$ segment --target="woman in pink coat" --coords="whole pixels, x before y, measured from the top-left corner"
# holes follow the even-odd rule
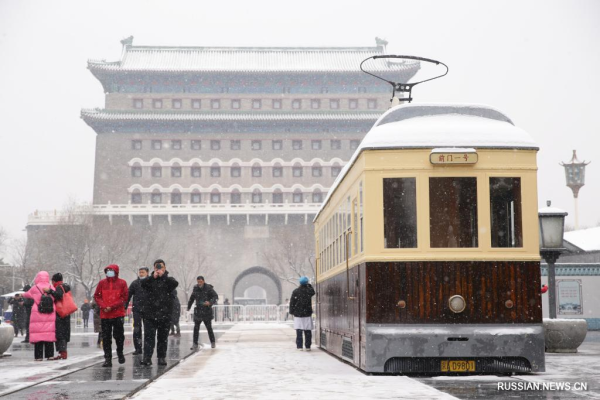
[[[34,352],[35,361],[43,361],[45,351],[46,358],[49,359],[54,356],[54,342],[56,341],[55,328],[55,324],[56,312],[54,311],[48,314],[39,313],[38,307],[43,293],[51,289],[49,273],[45,271],[40,271],[36,276],[34,282],[34,286],[22,296],[35,300],[31,313],[29,331],[30,329],[30,343],[35,343]]]

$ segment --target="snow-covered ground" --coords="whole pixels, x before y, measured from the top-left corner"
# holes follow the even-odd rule
[[[34,362],[32,350],[32,358],[27,360],[11,360],[10,357],[2,359],[1,365],[0,382],[0,396],[18,389],[25,387],[70,373],[84,365],[86,361],[90,364],[94,362],[98,362],[98,358],[103,355],[102,351],[98,349],[94,349],[91,354],[72,356],[66,360]]]
[[[312,352],[299,351],[295,349],[295,331],[285,324],[238,324],[225,333],[218,342],[216,349],[205,348],[195,356],[190,357],[133,397],[137,399],[164,399],[168,398],[191,399],[329,399],[453,399],[455,398],[408,377],[392,376],[368,376],[313,346]]]

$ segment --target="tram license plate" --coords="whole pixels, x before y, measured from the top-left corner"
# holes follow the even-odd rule
[[[458,360],[441,360],[441,372],[475,372],[475,361],[471,360],[472,361]]]

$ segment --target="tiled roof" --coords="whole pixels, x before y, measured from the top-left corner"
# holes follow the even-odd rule
[[[101,60],[88,60],[88,66],[91,70],[112,72],[278,72],[359,72],[360,62],[371,56],[384,54],[384,47],[324,47],[320,48],[252,47],[179,47],[135,46],[126,44],[120,61],[108,62]],[[419,69],[419,62],[410,60],[398,61],[373,60],[364,65],[371,71],[396,72],[407,72],[413,74]]]
[[[109,111],[102,109],[82,109],[81,116],[86,122],[101,121],[300,121],[304,120],[309,121],[316,121],[320,120],[327,121],[335,120],[374,121],[381,116],[381,112],[317,113],[261,113],[257,112],[249,113],[220,113],[198,112],[194,113],[186,112],[133,112]]]

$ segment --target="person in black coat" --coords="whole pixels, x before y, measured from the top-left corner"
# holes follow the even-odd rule
[[[211,345],[212,349],[216,347],[216,342],[212,326],[213,313],[212,306],[218,302],[218,296],[212,285],[205,283],[204,276],[197,276],[197,286],[195,286],[188,302],[188,312],[196,301],[196,307],[194,311],[194,322],[193,345],[192,350],[198,350],[199,331],[201,322],[205,324]]]
[[[168,335],[171,324],[173,304],[173,294],[179,283],[167,273],[165,262],[160,259],[155,261],[153,273],[141,282],[142,288],[146,293],[142,315],[144,327],[144,358],[141,364],[147,366],[152,365],[151,358],[153,354],[156,341],[158,365],[167,365],[166,360],[166,356],[168,344]]]
[[[15,334],[16,338],[20,332],[23,337],[25,335],[26,321],[26,311],[24,301],[25,300],[20,294],[16,294],[13,298],[9,299],[8,303],[12,306],[12,321],[13,327]]]
[[[300,286],[293,291],[292,294],[289,305],[289,313],[294,316],[294,329],[296,329],[297,334],[296,341],[297,349],[302,351],[302,337],[304,332],[305,340],[304,344],[307,351],[310,351],[312,340],[312,329],[314,329],[312,317],[313,310],[312,307],[312,298],[315,294],[315,290],[311,286],[307,277],[301,277],[299,281]]]
[[[56,333],[56,340],[55,345],[58,356],[51,358],[55,360],[67,359],[67,343],[70,342],[71,326],[71,321],[70,314],[62,319],[57,312],[55,321]],[[64,294],[71,291],[69,284],[63,284],[63,277],[61,273],[57,273],[52,276],[52,284],[54,288],[49,291],[49,294],[54,298],[55,302],[63,299]]]
[[[173,299],[173,305],[171,325],[171,331],[170,335],[174,335],[176,337],[181,337],[180,322],[181,310],[181,306],[176,290],[173,293],[174,298]]]
[[[26,326],[26,336],[22,343],[29,343],[29,326],[32,309],[32,308],[34,304],[34,299],[24,298],[24,305],[26,313],[25,328]],[[23,289],[23,292],[27,292],[31,289],[31,285],[25,285]]]
[[[91,306],[88,299],[85,299],[83,304],[81,305],[80,309],[82,312],[82,316],[84,328],[88,328],[89,322],[89,316],[91,308]]]
[[[134,323],[133,324],[134,329],[133,332],[133,339],[135,350],[133,355],[140,355],[144,352],[142,347],[143,339],[143,310],[145,303],[146,295],[146,291],[142,288],[141,283],[148,277],[149,269],[146,267],[141,267],[138,271],[138,278],[131,283],[128,290],[128,299],[125,305],[126,311],[133,296],[132,310]]]

